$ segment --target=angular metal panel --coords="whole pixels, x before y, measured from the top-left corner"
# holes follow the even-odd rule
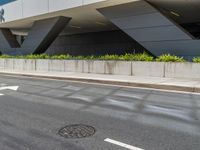
[[[175,40],[190,40],[191,38],[181,30],[176,28],[175,26],[161,26],[159,27],[148,28],[132,29],[124,29],[123,31],[132,37],[134,37],[135,40],[139,42],[148,41],[158,41]]]
[[[102,14],[123,31],[152,53],[158,55],[165,53],[178,54],[176,55],[183,56],[200,55],[200,51],[196,50],[200,47],[200,40],[194,40],[193,36],[173,21],[164,15],[151,5],[147,2],[143,1],[136,1],[138,2],[133,2],[126,4],[98,9],[101,14]],[[193,45],[193,44],[195,44],[195,49]]]
[[[22,46],[24,53],[28,53],[32,50],[35,50],[31,52],[33,53],[42,53],[46,51],[47,49],[60,33],[65,27],[66,25],[70,20],[70,18],[63,17],[60,17],[56,18],[48,19],[44,20],[35,22],[32,28]]]
[[[16,43],[17,41],[12,34],[9,29],[1,29],[0,36],[0,40],[4,40],[4,41],[0,46],[1,53],[5,54],[16,55],[20,55],[35,54],[44,53],[65,27],[70,20],[70,18],[64,17],[61,16],[61,17],[52,18],[44,20],[36,21],[33,26],[31,30],[23,43],[21,47],[20,47],[18,43]]]

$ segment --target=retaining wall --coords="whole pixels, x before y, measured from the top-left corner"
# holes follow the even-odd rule
[[[147,62],[125,61],[111,61],[89,60],[61,60],[39,59],[0,59],[0,72],[8,70],[8,71],[41,72],[73,72],[82,73],[105,74],[118,75],[137,76],[154,77],[177,78],[181,78],[200,79],[200,64],[194,63],[176,63],[154,62]]]

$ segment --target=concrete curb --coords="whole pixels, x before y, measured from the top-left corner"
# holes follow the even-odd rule
[[[151,89],[166,90],[174,91],[185,92],[196,93],[200,93],[200,88],[196,87],[183,86],[173,85],[159,84],[143,83],[135,82],[119,81],[107,79],[90,79],[82,77],[64,77],[54,76],[40,75],[32,74],[16,73],[12,73],[0,72],[0,74],[5,75],[11,76],[12,75],[24,77],[33,77],[38,78],[51,79],[76,81],[84,82],[89,83],[95,83],[111,85],[124,86],[132,87],[147,88]]]

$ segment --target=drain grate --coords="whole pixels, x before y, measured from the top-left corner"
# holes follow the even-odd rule
[[[61,136],[65,138],[73,138],[71,139],[80,138],[84,138],[89,137],[95,134],[96,131],[94,127],[86,125],[80,124],[75,124],[66,126],[65,127],[60,129],[58,133]]]

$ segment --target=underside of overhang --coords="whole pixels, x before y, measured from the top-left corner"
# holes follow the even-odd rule
[[[199,14],[200,6],[200,0],[147,0],[150,4],[157,8],[159,11],[182,27],[191,34],[197,39],[199,39],[200,37],[200,12]]]
[[[64,30],[62,34],[69,34],[67,35],[91,32],[107,31],[119,29],[114,25],[107,19],[101,14],[96,9],[103,8],[123,4],[131,2],[140,1],[138,0],[107,0],[109,1],[104,1],[74,8],[53,12],[37,16],[22,19],[4,23],[0,24],[0,28],[10,28],[14,34],[19,35],[26,35],[35,21],[53,17],[62,16],[68,17],[72,18],[72,19],[68,26]],[[147,1],[159,10],[165,15],[172,19],[178,24],[190,32],[195,37],[200,38],[200,15],[199,11],[200,7],[200,0],[145,0]]]
[[[27,35],[33,24],[36,21],[45,19],[59,16],[63,16],[72,18],[72,19],[69,24],[64,30],[62,34],[67,34],[67,35],[84,33],[91,32],[96,32],[113,30],[117,30],[118,28],[114,25],[107,19],[96,10],[103,7],[113,6],[136,1],[138,0],[108,0],[110,1],[105,1],[92,4],[78,7],[64,10],[60,11],[53,12],[46,14],[41,15],[13,21],[0,24],[0,28],[10,28],[14,34],[19,35]]]

